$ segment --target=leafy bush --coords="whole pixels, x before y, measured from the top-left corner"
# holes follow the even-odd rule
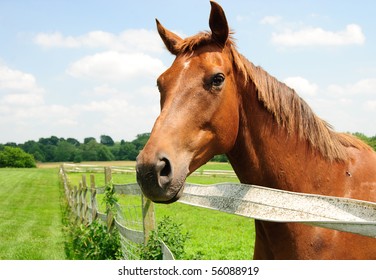
[[[141,248],[140,253],[140,258],[144,260],[162,260],[163,258],[162,250],[161,245],[161,240],[165,243],[171,251],[176,259],[186,259],[186,255],[184,249],[185,244],[189,237],[189,233],[182,233],[181,224],[174,223],[170,217],[165,216],[162,220],[157,227],[157,231],[152,231],[148,241],[146,245]]]
[[[64,231],[66,236],[65,251],[68,259],[87,260],[114,260],[123,258],[121,249],[120,236],[117,228],[112,228],[110,231],[107,226],[102,223],[98,220],[94,220],[91,224],[82,224],[71,210],[68,204],[66,204],[66,208],[63,214],[63,224],[66,226]],[[111,211],[115,214],[115,204],[117,200],[114,196],[114,190],[113,185],[110,181],[105,188],[105,196],[103,202],[106,204],[107,212]]]
[[[65,246],[66,255],[68,259],[87,260],[108,260],[121,259],[122,254],[121,251],[120,239],[119,234],[116,229],[108,233],[107,227],[97,220],[88,225],[86,225],[79,223],[72,223],[67,227],[68,237]]]
[[[0,152],[0,167],[8,167],[27,168],[36,167],[35,160],[33,156],[25,152],[20,148],[16,147],[5,146],[2,151],[1,149]]]

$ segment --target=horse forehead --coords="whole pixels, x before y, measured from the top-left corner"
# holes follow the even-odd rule
[[[215,52],[206,52],[197,55],[189,56],[185,56],[182,62],[182,69],[185,73],[189,70],[197,70],[199,69],[204,70],[208,68],[222,66],[226,65],[225,64],[225,59],[221,53]]]
[[[178,77],[189,76],[200,77],[199,73],[201,72],[203,73],[213,68],[220,67],[225,65],[225,60],[222,55],[222,54],[214,52],[206,52],[204,53],[187,55],[187,54],[178,57],[167,71],[166,71],[157,79],[161,82],[172,82],[174,83],[179,81]]]
[[[184,70],[188,70],[191,62],[189,59],[187,60],[183,63],[183,68]]]

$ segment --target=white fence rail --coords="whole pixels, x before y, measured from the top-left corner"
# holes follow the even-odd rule
[[[376,237],[376,203],[350,199],[308,194],[289,192],[252,185],[226,183],[207,186],[187,184],[180,202],[201,207],[205,207],[256,219],[277,222],[295,222],[359,234],[367,236]]]
[[[179,202],[205,208],[215,209],[221,211],[261,220],[277,222],[292,222],[303,223],[321,227],[363,235],[372,237],[376,237],[376,203],[351,199],[308,194],[290,192],[252,185],[232,183],[224,183],[212,185],[202,185],[186,184],[183,195]],[[64,164],[64,170],[71,172],[103,172],[103,167],[99,167],[76,165],[68,165]],[[131,194],[142,194],[137,182],[133,184],[114,185],[116,193]],[[120,172],[134,172],[128,168],[121,168],[117,167],[112,169],[113,173]],[[127,231],[127,236],[131,233]]]
[[[212,209],[260,220],[276,222],[295,222],[308,224],[316,226],[359,234],[372,237],[376,237],[376,203],[352,199],[334,197],[290,192],[267,188],[258,186],[233,183],[222,183],[220,184],[208,185],[186,184],[183,195],[178,202],[194,206]],[[139,195],[143,194],[136,182],[131,184],[114,185],[116,193]]]

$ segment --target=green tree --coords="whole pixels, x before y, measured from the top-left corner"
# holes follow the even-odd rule
[[[106,135],[101,135],[100,138],[100,143],[106,146],[113,146],[115,143],[111,137]]]
[[[30,140],[19,146],[24,150],[24,151],[28,153],[33,155],[36,161],[43,162],[47,161],[46,160],[41,144],[35,141],[31,140]]]
[[[137,151],[138,151],[142,150],[146,143],[149,139],[150,137],[150,133],[142,133],[144,134],[139,134],[135,137],[137,138],[130,143],[133,143],[135,146]]]
[[[139,152],[134,144],[129,142],[125,142],[124,144],[120,146],[119,152],[119,156],[120,160],[132,160],[132,161],[136,160],[136,158]]]
[[[72,144],[66,141],[60,141],[57,146],[56,150],[55,157],[54,161],[61,162],[73,161],[76,153],[77,153],[78,149]]]
[[[45,146],[50,145],[55,146],[59,143],[60,139],[59,138],[55,136],[52,136],[48,138],[40,138],[38,142]]]
[[[376,151],[376,135],[372,137],[367,137],[365,134],[357,132],[352,134],[358,138],[363,141],[370,146]]]
[[[82,150],[82,160],[85,161],[98,161],[98,149],[100,145],[100,144],[97,143],[95,139],[92,139],[92,140],[80,146],[80,147]],[[85,138],[85,142],[86,140],[88,138]]]
[[[25,152],[20,148],[16,147],[5,146],[0,152],[0,167],[12,167],[25,168],[36,167],[35,160],[33,156]]]
[[[221,155],[217,155],[212,158],[211,161],[218,162],[228,162],[227,156],[224,154],[219,154]]]
[[[73,138],[67,138],[67,139],[66,141],[71,144],[75,146],[75,147],[79,147],[80,145],[80,143],[77,139]]]
[[[99,161],[111,161],[115,159],[114,155],[112,154],[107,146],[99,145],[97,151],[97,157]]]
[[[84,144],[88,144],[89,142],[94,141],[96,142],[96,139],[93,137],[87,137],[85,138],[84,139]]]

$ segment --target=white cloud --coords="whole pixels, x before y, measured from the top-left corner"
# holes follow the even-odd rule
[[[294,30],[290,28],[284,30],[279,32],[274,32],[272,35],[272,42],[277,45],[289,47],[306,46],[331,46],[354,45],[362,45],[365,41],[365,37],[360,26],[356,24],[348,24],[344,30],[338,31],[330,31],[317,27],[305,27],[298,30]]]
[[[369,100],[365,102],[364,107],[366,110],[371,112],[376,113],[376,100]]]
[[[0,65],[0,105],[9,106],[15,105],[20,106],[31,106],[44,103],[44,94],[45,90],[37,85],[35,77],[33,75],[18,70],[12,69],[5,65]]]
[[[38,88],[36,84],[36,80],[34,76],[28,73],[25,73],[21,71],[12,69],[6,66],[7,65],[1,65],[0,63],[0,90],[13,90],[11,91],[18,90],[25,91],[34,90]]]
[[[160,53],[164,51],[163,46],[157,32],[144,29],[129,29],[117,34],[101,31],[92,31],[80,36],[65,36],[59,32],[51,33],[39,33],[34,38],[34,43],[45,48],[98,48],[110,50],[125,51],[143,51]]]
[[[43,121],[49,132],[39,133],[35,132],[40,138],[45,133],[54,134],[63,137],[77,137],[97,136],[103,134],[111,135],[115,139],[123,139],[132,140],[138,133],[150,131],[153,123],[159,112],[159,96],[155,81],[156,77],[166,69],[162,61],[158,56],[165,51],[162,43],[157,32],[142,29],[136,30],[124,30],[118,34],[99,31],[94,31],[78,36],[68,36],[61,33],[41,33],[34,37],[34,43],[44,48],[80,49],[87,54],[69,64],[65,72],[71,77],[87,80],[81,82],[84,86],[77,90],[74,103],[67,97],[65,105],[49,110],[42,105],[35,105],[34,109],[28,108],[22,112],[18,110],[12,113],[13,117],[19,120],[17,127],[22,127],[24,121],[28,115],[33,124],[33,131],[40,131],[39,126]]]
[[[319,116],[327,121],[334,126],[335,129],[339,131],[362,132],[369,136],[376,135],[375,127],[376,123],[374,119],[374,116],[376,112],[376,102],[375,98],[376,88],[376,78],[370,78],[368,79],[364,79],[348,84],[334,84],[324,87],[318,86],[314,95],[311,96],[307,95],[303,97]]]
[[[128,79],[132,79],[138,77],[155,77],[162,72],[165,68],[161,60],[152,57],[142,53],[135,53],[131,54],[114,51],[107,51],[84,57],[74,63],[68,68],[67,73],[76,78],[86,78],[104,81],[120,81]]]
[[[285,83],[290,87],[294,89],[299,95],[304,96],[315,96],[318,90],[318,86],[314,83],[310,83],[307,79],[297,76],[295,77],[289,77],[285,79],[284,78],[284,83]]]
[[[279,16],[266,16],[260,20],[260,23],[263,24],[274,25],[283,19]]]
[[[376,94],[376,78],[369,78],[367,79],[363,79],[353,84],[341,85],[337,85],[333,84],[329,86],[328,87],[328,92],[333,95],[339,97],[344,96],[361,95],[365,96],[366,95],[372,96]]]

